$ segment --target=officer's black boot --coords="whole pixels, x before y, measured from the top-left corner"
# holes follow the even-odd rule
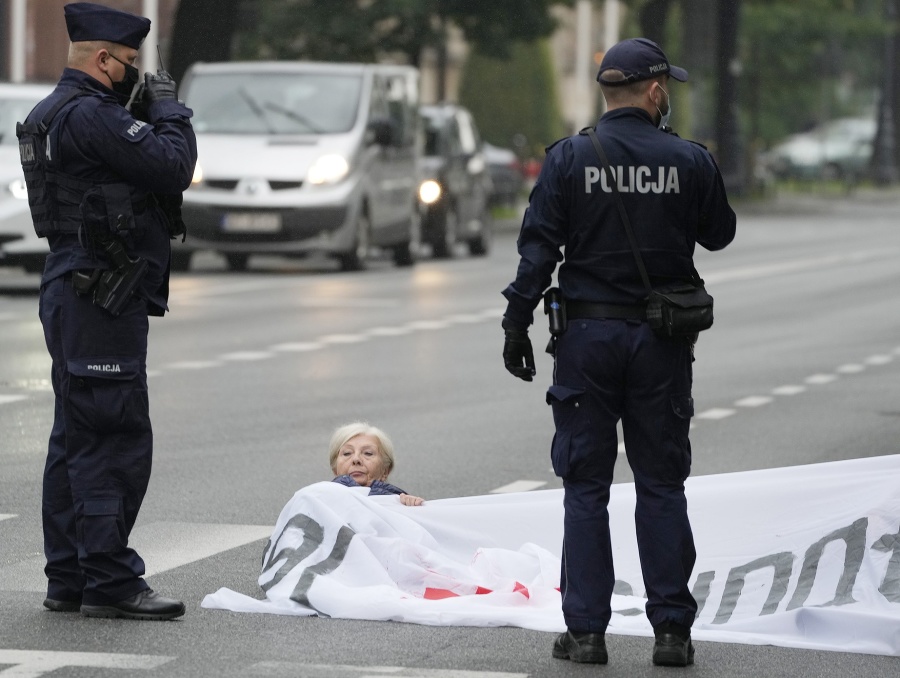
[[[607,664],[608,656],[603,633],[583,633],[568,631],[556,637],[553,647],[552,656],[558,659],[566,659],[580,663]]]
[[[686,626],[672,622],[665,622],[654,627],[655,640],[652,659],[654,665],[665,666],[683,667],[694,663],[694,649],[690,637],[690,628]]]

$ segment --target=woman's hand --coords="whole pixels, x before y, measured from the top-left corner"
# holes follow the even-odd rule
[[[407,506],[419,506],[423,504],[424,500],[423,498],[406,494],[400,494],[399,496],[401,503]]]

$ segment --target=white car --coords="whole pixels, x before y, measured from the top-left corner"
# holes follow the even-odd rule
[[[870,163],[877,126],[874,118],[841,118],[819,126],[809,132],[793,135],[763,155],[764,165],[776,176],[782,178],[815,179],[834,179],[853,180],[865,175]]]
[[[53,85],[0,83],[0,266],[21,266],[30,272],[41,272],[49,249],[46,240],[38,238],[35,233],[28,205],[24,177],[20,161],[15,123],[23,121],[32,108],[53,90]]]

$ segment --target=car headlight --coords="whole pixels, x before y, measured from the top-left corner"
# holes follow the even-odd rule
[[[28,197],[26,183],[24,178],[18,178],[9,183],[8,188],[9,192],[13,195],[13,197],[18,199],[27,200]]]
[[[440,198],[442,191],[440,184],[436,181],[432,180],[426,180],[420,185],[418,193],[420,199],[424,204],[429,205],[434,203]]]
[[[203,181],[203,172],[201,166],[199,162],[196,162],[191,182],[191,186],[195,186],[199,184]]]
[[[337,183],[346,177],[350,169],[349,164],[343,156],[338,154],[328,154],[320,157],[315,161],[308,171],[307,180],[314,185]]]

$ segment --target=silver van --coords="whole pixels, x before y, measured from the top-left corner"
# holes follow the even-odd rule
[[[410,66],[300,62],[195,63],[186,74],[179,95],[195,112],[192,121],[198,142],[198,163],[192,186],[185,192],[182,213],[188,230],[185,242],[173,242],[173,268],[187,268],[193,250],[211,250],[223,254],[232,269],[244,269],[251,254],[305,255],[316,252],[336,257],[344,270],[360,269],[373,248],[390,251],[397,265],[412,264],[420,241],[421,220],[417,196],[419,72]]]

